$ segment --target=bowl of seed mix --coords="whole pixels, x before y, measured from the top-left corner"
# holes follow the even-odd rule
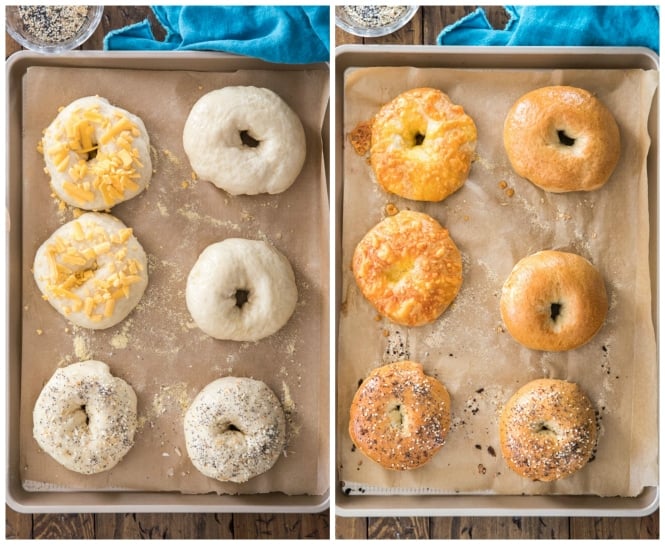
[[[373,5],[342,5],[335,7],[335,22],[338,27],[349,33],[363,37],[375,37],[384,36],[394,32],[406,25],[413,17],[420,7],[416,5],[391,5],[387,6]]]
[[[6,6],[6,30],[22,46],[33,51],[44,53],[59,53],[75,49],[84,43],[94,32],[101,21],[104,6],[93,6],[71,5],[62,6],[50,5],[46,6],[28,5]]]

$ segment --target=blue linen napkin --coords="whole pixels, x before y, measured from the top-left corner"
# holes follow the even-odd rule
[[[659,8],[655,6],[503,6],[511,17],[504,30],[494,30],[488,20],[484,10],[480,8],[453,24],[443,29],[437,38],[438,45],[487,45],[596,46],[643,46],[659,52]]]
[[[258,58],[270,62],[298,64],[329,61],[329,6],[153,6],[152,10],[160,24],[164,27],[166,34],[164,41],[160,41],[155,38],[148,20],[109,32],[104,39],[104,50],[194,50],[221,51]]]

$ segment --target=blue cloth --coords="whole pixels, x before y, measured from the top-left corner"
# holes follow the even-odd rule
[[[298,64],[329,61],[329,6],[153,6],[152,10],[160,24],[164,27],[166,34],[164,41],[157,41],[147,20],[107,33],[104,39],[104,50],[195,50],[220,51],[258,58],[270,62]]]
[[[453,24],[443,29],[437,38],[437,43],[441,45],[470,45],[589,46],[643,46],[659,52],[659,8],[655,6],[504,6],[511,19],[503,30],[494,30],[488,20],[484,10],[480,8]]]

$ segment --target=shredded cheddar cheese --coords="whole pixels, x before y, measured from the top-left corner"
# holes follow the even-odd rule
[[[128,257],[126,243],[132,235],[132,228],[125,228],[111,234],[102,228],[92,228],[77,221],[72,221],[71,237],[66,238],[58,236],[47,245],[45,253],[49,269],[44,299],[56,298],[65,300],[61,306],[63,312],[66,316],[74,312],[84,312],[91,321],[98,321],[112,316],[118,299],[129,296],[131,285],[141,281],[142,264],[135,259]]]
[[[62,184],[63,191],[70,197],[82,205],[92,202],[101,193],[105,206],[110,207],[124,199],[125,193],[139,189],[137,181],[141,176],[137,169],[144,167],[139,158],[140,154],[133,141],[141,134],[137,125],[121,111],[115,110],[111,115],[103,115],[98,104],[92,107],[76,109],[52,136],[58,143],[47,147],[43,138],[38,146],[38,150],[48,156],[55,170],[66,175],[66,179]]]

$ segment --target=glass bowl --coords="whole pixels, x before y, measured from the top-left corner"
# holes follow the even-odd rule
[[[419,5],[395,6],[342,5],[335,7],[335,24],[346,32],[362,37],[378,37],[387,35],[398,30],[408,23],[419,9]]]
[[[103,13],[103,6],[80,6],[76,5],[62,6],[23,6],[6,6],[6,29],[12,38],[25,48],[42,53],[61,53],[77,48],[91,36],[100,24]]]

